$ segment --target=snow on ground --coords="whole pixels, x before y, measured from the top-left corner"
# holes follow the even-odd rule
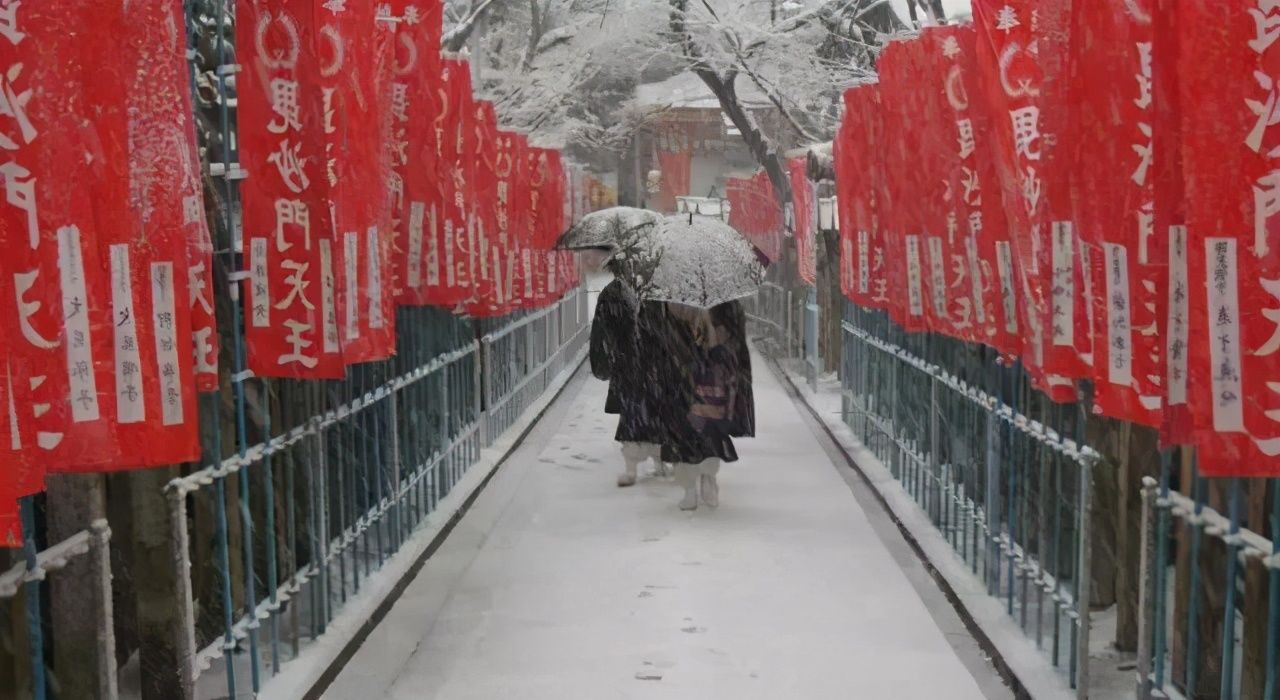
[[[852,491],[778,381],[762,364],[755,374],[760,437],[740,444],[743,461],[723,468],[721,508],[682,514],[676,507],[680,489],[670,480],[651,478],[628,490],[613,486],[620,459],[612,435],[615,420],[602,414],[605,384],[580,375],[512,457],[326,693],[329,700],[689,698],[917,699],[1009,697],[992,676],[975,678],[956,651],[974,644],[943,630],[890,551],[900,543],[882,542]]]

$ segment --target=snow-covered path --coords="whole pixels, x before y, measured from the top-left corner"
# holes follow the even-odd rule
[[[867,512],[822,445],[779,381],[760,363],[755,374],[760,436],[739,446],[743,460],[721,470],[722,507],[683,514],[676,507],[680,489],[670,480],[651,478],[628,490],[613,486],[620,459],[612,435],[614,419],[601,413],[606,385],[580,372],[323,696],[332,700],[692,698],[895,699],[1011,697],[979,657],[949,608],[919,571],[881,512]]]

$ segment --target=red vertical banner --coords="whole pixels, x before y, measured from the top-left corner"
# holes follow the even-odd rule
[[[816,284],[816,250],[815,245],[817,222],[816,190],[808,180],[806,157],[798,157],[787,160],[788,171],[792,192],[792,227],[796,242],[798,275],[809,284]]]
[[[1162,321],[1163,351],[1161,358],[1164,380],[1164,403],[1162,412],[1161,439],[1164,444],[1189,444],[1193,439],[1194,423],[1188,398],[1189,374],[1188,370],[1189,328],[1189,289],[1186,214],[1182,169],[1181,114],[1177,67],[1178,57],[1177,0],[1155,0],[1138,8],[1151,7],[1152,32],[1151,83],[1153,108],[1150,115],[1152,135],[1152,168],[1154,207],[1153,240],[1161,242],[1165,251],[1164,265],[1157,265],[1156,289],[1157,319]]]
[[[1154,103],[1152,89],[1152,18],[1137,5],[1082,4],[1076,9],[1076,41],[1072,52],[1080,133],[1075,142],[1076,207],[1072,216],[1079,236],[1090,251],[1093,275],[1094,377],[1096,410],[1108,416],[1157,426],[1163,381],[1160,363],[1162,351],[1161,322],[1156,313],[1158,269],[1166,264],[1163,240],[1155,238],[1152,151]],[[1132,79],[1112,79],[1122,66]]]
[[[943,92],[946,73],[930,39],[923,37],[901,44],[909,69],[913,112],[917,117],[911,138],[914,143],[909,147],[919,165],[911,169],[918,204],[912,204],[921,211],[920,243],[922,258],[921,275],[929,324],[933,330],[966,340],[975,340],[969,294],[956,294],[952,287],[963,287],[968,273],[963,257],[953,258],[953,251],[962,251],[960,218],[952,203],[958,198],[958,183],[953,182],[957,159],[950,129],[943,128],[950,109]]]
[[[474,229],[475,248],[470,250],[477,276],[465,309],[468,314],[474,316],[497,316],[505,313],[506,272],[508,267],[506,254],[510,231],[508,192],[501,185],[507,184],[499,175],[499,160],[510,178],[511,153],[514,146],[512,133],[498,131],[492,103],[474,100],[468,125],[471,141],[474,145],[472,160],[472,195],[468,204]]]
[[[972,24],[931,29],[924,33],[942,80],[943,118],[952,135],[948,145],[957,158],[951,164],[951,204],[958,217],[963,239],[963,262],[969,266],[969,289],[975,326],[979,330],[976,339],[1004,353],[1017,355],[1022,351],[1022,338],[1019,332],[1018,286],[1015,260],[1009,235],[1009,221],[1006,214],[992,146],[992,119],[978,82],[977,37]]]
[[[872,83],[853,88],[845,93],[845,119],[847,130],[848,148],[844,149],[843,170],[837,173],[842,191],[841,197],[849,202],[841,205],[850,213],[849,238],[852,298],[867,308],[887,309],[889,302],[889,286],[888,265],[883,244],[884,207],[887,203],[884,196],[885,178],[883,156],[886,145],[879,85]]]
[[[1042,116],[1044,81],[1040,58],[1039,38],[1040,8],[1030,0],[975,0],[973,8],[977,39],[979,97],[990,115],[1002,199],[1009,224],[1010,248],[997,247],[998,276],[1017,279],[1014,290],[1024,339],[1023,362],[1034,383],[1057,401],[1073,399],[1075,390],[1068,378],[1046,373],[1045,369],[1052,359],[1050,352],[1060,342],[1073,349],[1075,323],[1057,325],[1061,332],[1055,337],[1046,332],[1054,318],[1075,320],[1076,284],[1074,230],[1061,226],[1052,231],[1044,230],[1047,186],[1045,182],[1047,137]],[[1054,258],[1061,262],[1056,278],[1052,266],[1043,262]]]
[[[116,454],[109,466],[117,468],[147,467],[194,460],[200,456],[195,387],[188,234],[193,225],[203,236],[203,207],[191,207],[191,198],[199,196],[193,151],[185,36],[181,0],[155,0],[128,5],[120,28],[122,73],[130,82],[124,87],[96,84],[86,93],[99,104],[96,119],[104,123],[127,119],[123,142],[102,141],[103,147],[127,162],[127,175],[114,182],[96,206],[115,215],[111,226],[100,221],[95,242],[100,269],[92,275],[106,281],[104,302],[110,314],[107,357],[112,359],[113,390],[106,398],[115,421]],[[83,470],[86,465],[68,464],[66,470]]]
[[[329,201],[330,175],[325,144],[333,126],[327,117],[321,71],[330,69],[334,58],[331,54],[322,68],[315,49],[322,18],[312,0],[245,0],[237,6],[237,47],[242,70],[237,79],[239,145],[243,164],[251,175],[242,185],[243,253],[248,274],[245,328],[249,369],[258,376],[312,379],[344,377],[344,365],[338,325],[336,266],[340,260]]]
[[[870,227],[870,205],[866,183],[868,174],[858,163],[865,154],[859,151],[857,130],[866,128],[861,110],[859,87],[844,91],[843,100],[843,118],[833,142],[833,153],[836,175],[836,190],[838,209],[838,226],[840,233],[841,291],[846,298],[865,306],[865,289],[859,291],[857,273],[863,251],[859,247],[859,240]]]
[[[925,331],[929,326],[926,310],[924,271],[924,245],[921,237],[924,221],[917,175],[922,168],[907,129],[917,113],[917,82],[906,41],[894,41],[886,46],[879,60],[881,107],[883,111],[884,174],[882,230],[889,295],[888,307],[891,317],[908,331]]]
[[[4,109],[0,110],[0,177],[6,194],[0,221],[0,239],[4,242],[6,282],[0,287],[5,333],[4,398],[8,411],[0,441],[10,452],[0,496],[4,518],[13,514],[14,499],[42,490],[44,470],[116,465],[119,454],[114,427],[116,416],[108,281],[98,247],[100,227],[129,232],[127,132],[123,102],[127,67],[110,36],[123,30],[123,10],[118,6],[64,2],[8,5],[0,34],[0,62],[3,66]]]
[[[1209,476],[1280,476],[1280,300],[1280,195],[1280,88],[1274,76],[1280,75],[1280,8],[1271,2],[1213,3],[1200,0],[1183,0],[1177,4],[1178,71],[1187,212],[1187,286],[1189,290],[1189,400],[1198,422],[1200,469]]]
[[[330,186],[335,244],[336,309],[344,363],[351,364],[384,359],[394,352],[394,295],[391,264],[390,198],[387,182],[392,154],[399,158],[408,143],[391,143],[389,102],[391,89],[393,23],[379,20],[373,0],[356,0],[343,5],[328,5],[319,10],[318,48],[326,138],[326,172]]]
[[[443,222],[439,230],[444,268],[443,291],[434,302],[446,305],[455,305],[466,301],[472,296],[473,286],[477,281],[476,257],[472,253],[476,248],[476,231],[471,210],[474,189],[473,174],[476,154],[472,114],[473,110],[469,63],[455,58],[444,58],[439,103],[440,111],[435,118],[437,133],[437,173],[445,200]]]
[[[395,0],[391,5],[391,13],[400,20],[395,34],[389,110],[391,115],[392,171],[389,182],[391,194],[395,242],[394,273],[399,282],[398,302],[411,305],[429,304],[441,284],[438,229],[440,224],[442,202],[437,176],[434,121],[439,109],[437,92],[440,78],[439,46],[442,29],[442,3],[437,0]]]

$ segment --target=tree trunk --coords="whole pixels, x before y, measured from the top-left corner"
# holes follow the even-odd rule
[[[1121,488],[1122,499],[1117,510],[1118,525],[1117,540],[1117,567],[1116,588],[1118,608],[1116,647],[1122,651],[1136,651],[1138,646],[1138,619],[1140,612],[1138,602],[1141,583],[1139,572],[1142,516],[1141,485],[1144,477],[1158,477],[1160,468],[1158,433],[1153,429],[1135,425],[1130,427],[1130,439]],[[1163,561],[1154,563],[1163,567]]]
[[[1116,602],[1116,586],[1117,552],[1115,548],[1118,510],[1121,502],[1120,489],[1120,472],[1122,467],[1115,456],[1124,453],[1120,448],[1122,437],[1115,421],[1091,414],[1087,422],[1087,443],[1097,447],[1103,459],[1094,469],[1094,495],[1091,529],[1092,544],[1091,581],[1090,595],[1093,605],[1107,607]]]
[[[50,596],[49,610],[52,618],[53,664],[59,696],[65,698],[91,698],[96,696],[100,665],[116,660],[99,658],[97,624],[99,615],[92,585],[85,585],[94,578],[90,557],[74,557],[64,569],[51,576],[49,584]],[[57,543],[87,528],[93,520],[105,517],[104,478],[96,474],[50,474],[46,479],[47,490],[48,542]]]
[[[129,545],[129,529],[133,516],[133,509],[130,488],[131,473],[126,472],[107,475],[107,499],[108,519],[115,529],[111,548],[113,607],[115,622],[114,628],[117,666],[123,666],[139,644],[135,610],[134,579],[135,570],[132,558],[132,549]]]
[[[169,542],[172,524],[164,487],[178,473],[175,467],[136,472],[130,475],[130,494],[133,508],[132,529],[132,557],[136,574],[134,584],[143,700],[166,700],[183,697],[175,635],[180,629],[177,617],[176,580]]]
[[[1250,558],[1243,567],[1244,595],[1240,600],[1244,623],[1241,657],[1242,674],[1239,691],[1241,698],[1263,697],[1265,689],[1265,651],[1269,603],[1268,592],[1269,571],[1255,558]],[[1247,517],[1246,524],[1254,531],[1265,534],[1268,521],[1267,500],[1268,481],[1259,479],[1245,481]]]

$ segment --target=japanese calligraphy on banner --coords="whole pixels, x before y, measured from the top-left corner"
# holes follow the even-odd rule
[[[4,14],[6,31],[0,32],[0,67],[3,71],[4,110],[0,110],[0,173],[6,196],[0,210],[0,240],[5,248],[6,282],[0,286],[5,341],[4,394],[8,414],[0,441],[10,453],[0,498],[8,510],[15,498],[42,490],[44,470],[110,464],[119,450],[114,438],[115,408],[108,284],[96,244],[99,226],[125,227],[128,165],[124,149],[127,135],[123,109],[118,107],[99,119],[90,119],[104,96],[117,103],[123,93],[121,57],[106,37],[122,29],[123,17],[119,5],[58,2],[10,4]]]
[[[472,316],[495,316],[504,314],[505,296],[506,253],[509,237],[509,204],[498,173],[499,156],[505,157],[504,170],[510,178],[514,145],[510,133],[502,144],[492,104],[486,101],[474,101],[465,126],[472,146],[471,197],[467,203],[475,233],[473,246],[468,250],[476,274],[465,310]]]
[[[907,124],[920,108],[915,82],[916,78],[906,41],[898,40],[886,46],[878,63],[881,79],[879,90],[884,117],[881,124],[885,154],[882,160],[884,186],[880,194],[883,215],[880,220],[888,281],[888,308],[891,318],[909,331],[924,331],[931,327],[926,312],[925,274],[922,268],[921,233],[925,227],[925,216],[920,201],[919,175],[920,167]]]
[[[441,70],[439,52],[443,7],[439,0],[396,0],[389,5],[392,15],[400,19],[395,35],[389,109],[391,120],[392,173],[389,180],[395,238],[393,266],[398,285],[398,303],[420,305],[431,303],[431,290],[439,288],[441,283],[438,229],[443,203],[436,173],[435,119],[439,110],[437,93]]]
[[[337,266],[344,259],[334,227],[329,192],[337,173],[325,143],[336,129],[330,109],[336,95],[324,89],[322,71],[333,71],[336,58],[330,36],[327,63],[322,66],[317,51],[321,24],[329,13],[316,10],[314,0],[245,0],[237,6],[237,48],[243,69],[237,78],[239,143],[243,162],[251,175],[242,185],[242,213],[248,274],[245,328],[249,369],[256,375],[305,379],[342,378],[344,369],[339,323]]]
[[[384,359],[394,352],[394,297],[392,265],[391,194],[386,184],[392,171],[391,158],[407,158],[407,142],[393,142],[392,22],[378,21],[374,0],[355,0],[342,5],[328,5],[317,13],[321,88],[324,117],[327,172],[336,234],[339,240],[334,256],[341,352],[345,365]],[[326,321],[326,333],[334,328]]]
[[[972,25],[927,28],[921,36],[931,63],[925,72],[938,78],[935,89],[941,98],[937,118],[950,136],[939,147],[954,155],[943,164],[949,172],[947,226],[950,255],[948,296],[952,304],[954,324],[958,331],[973,330],[965,337],[985,343],[1005,353],[1018,354],[1021,350],[1016,300],[1003,298],[1016,293],[1013,279],[999,279],[997,244],[1008,245],[1008,229],[990,142],[990,119],[977,87],[976,35]]]
[[[442,223],[437,230],[441,258],[444,270],[440,287],[430,292],[433,303],[451,305],[465,302],[471,297],[473,283],[477,278],[476,259],[471,253],[476,247],[476,230],[471,212],[471,202],[474,195],[473,176],[475,152],[475,135],[471,123],[473,111],[469,64],[465,61],[447,57],[443,59],[437,113],[434,118],[437,153],[436,164],[439,170],[435,175],[440,183],[444,202],[441,215]]]
[[[811,285],[816,283],[816,254],[817,214],[816,191],[807,177],[806,157],[796,157],[788,160],[787,165],[792,192],[793,230],[796,242],[798,273],[803,280]]]
[[[119,181],[128,206],[127,225],[99,226],[96,244],[110,292],[102,300],[109,306],[112,331],[107,339],[112,348],[114,391],[109,401],[114,404],[118,450],[111,467],[154,466],[196,460],[200,455],[194,369],[192,309],[203,302],[192,296],[189,256],[192,248],[208,249],[194,150],[181,0],[128,3],[121,38],[131,83],[123,93],[125,101],[103,94],[98,118],[110,113],[127,114],[127,141],[120,150],[127,153],[128,176]],[[212,326],[211,305],[204,321]],[[208,298],[208,289],[194,289]],[[211,372],[216,383],[216,363]]]
[[[1182,115],[1182,150],[1186,177],[1186,269],[1188,296],[1188,400],[1196,425],[1201,470],[1208,475],[1280,475],[1280,238],[1280,195],[1280,99],[1273,76],[1280,75],[1280,6],[1266,0],[1224,4],[1183,0],[1177,3],[1179,96]],[[1171,280],[1181,275],[1180,247],[1171,242]]]
[[[1193,441],[1194,427],[1188,397],[1189,370],[1188,363],[1190,309],[1186,223],[1186,203],[1182,171],[1181,122],[1176,65],[1178,60],[1175,0],[1150,0],[1152,24],[1151,79],[1152,100],[1156,108],[1149,115],[1152,133],[1152,159],[1151,174],[1154,204],[1152,241],[1166,250],[1162,263],[1156,260],[1156,317],[1161,323],[1163,346],[1159,362],[1164,375],[1161,438],[1163,444],[1187,444]]]
[[[1154,237],[1154,174],[1151,169],[1154,106],[1152,88],[1152,23],[1150,14],[1136,4],[1080,3],[1075,12],[1076,28],[1072,56],[1079,87],[1076,101],[1080,136],[1074,174],[1077,184],[1073,219],[1079,225],[1079,236],[1091,252],[1093,302],[1095,409],[1108,416],[1155,426],[1159,423],[1163,378],[1161,362],[1164,348],[1160,328],[1163,319],[1158,316],[1158,269],[1168,264],[1164,237]],[[1122,65],[1133,78],[1119,81],[1110,76]]]
[[[1004,299],[1014,298],[1025,343],[1022,358],[1034,383],[1057,401],[1074,399],[1074,390],[1068,379],[1045,371],[1058,364],[1079,371],[1075,349],[1077,279],[1084,276],[1074,267],[1075,255],[1063,259],[1063,253],[1077,250],[1074,228],[1070,221],[1050,222],[1046,217],[1045,153],[1048,139],[1042,129],[1045,82],[1040,59],[1050,46],[1040,47],[1042,12],[1033,0],[976,0],[973,4],[979,76],[980,100],[990,115],[994,133],[1000,189],[1009,225],[1011,246],[1003,246],[997,241],[997,269]],[[1056,249],[1061,267],[1054,276],[1053,254]]]
[[[847,132],[839,147],[840,157],[837,163],[837,184],[842,215],[842,234],[847,227],[849,235],[852,298],[865,306],[886,309],[889,302],[888,278],[879,212],[887,203],[883,194],[885,185],[881,143],[884,133],[878,85],[866,84],[846,91],[844,97]]]

